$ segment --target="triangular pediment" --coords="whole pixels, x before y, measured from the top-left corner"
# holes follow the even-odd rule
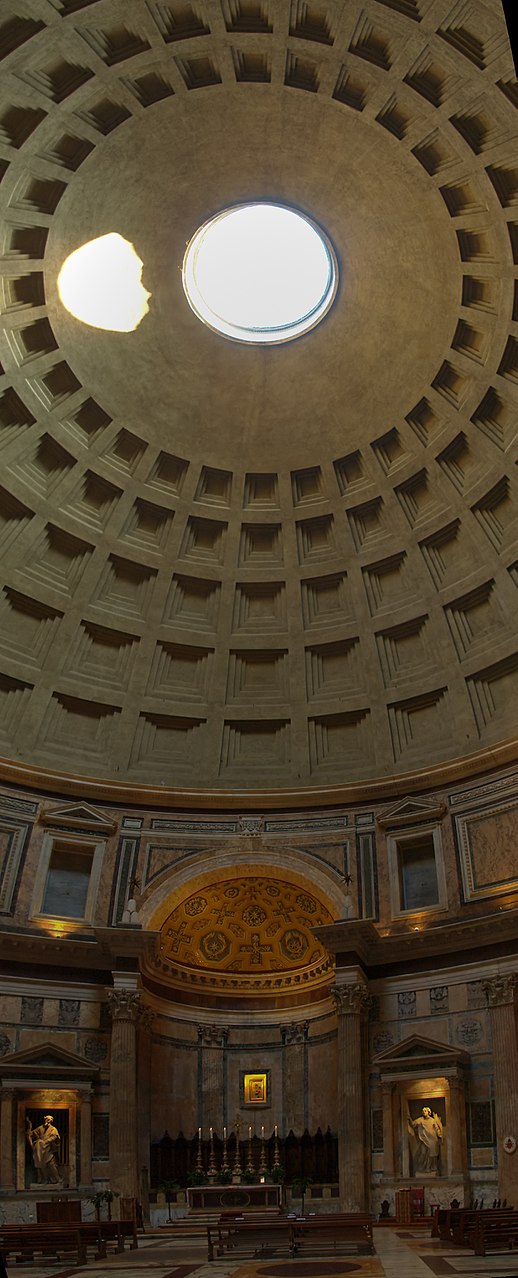
[[[105,836],[114,833],[116,829],[116,823],[107,817],[105,813],[85,803],[74,803],[55,808],[48,809],[40,815],[42,824],[60,828],[64,827],[92,832],[97,832]]]
[[[401,1042],[392,1046],[376,1056],[373,1063],[377,1065],[382,1073],[419,1067],[426,1073],[439,1067],[456,1066],[466,1064],[469,1059],[468,1053],[461,1049],[415,1033]]]
[[[0,1062],[0,1077],[43,1078],[49,1082],[52,1078],[62,1082],[67,1078],[72,1086],[72,1080],[92,1078],[98,1073],[98,1066],[48,1040],[29,1048],[4,1056]]]
[[[439,820],[445,811],[445,806],[442,802],[426,800],[409,796],[401,800],[396,804],[387,809],[378,818],[378,824],[383,827],[390,826],[394,827],[421,823],[432,820]]]

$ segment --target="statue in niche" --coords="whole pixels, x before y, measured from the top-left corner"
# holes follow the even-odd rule
[[[58,1130],[53,1124],[53,1116],[47,1113],[43,1120],[43,1124],[33,1128],[30,1118],[26,1118],[26,1137],[31,1148],[32,1156],[38,1184],[60,1184],[61,1180],[58,1164],[60,1141]]]
[[[408,1121],[408,1126],[410,1149],[412,1157],[413,1175],[438,1173],[440,1160],[441,1149],[444,1137],[443,1123],[441,1117],[429,1107],[424,1105],[420,1114],[414,1120],[409,1114]]]

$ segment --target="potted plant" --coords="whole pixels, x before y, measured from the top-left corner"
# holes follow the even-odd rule
[[[111,1220],[111,1207],[114,1197],[119,1196],[117,1193],[109,1189],[105,1190],[99,1191],[87,1200],[93,1204],[96,1218],[97,1221],[100,1221],[100,1214],[102,1205],[106,1203],[108,1210],[108,1220]]]
[[[292,1192],[294,1190],[298,1191],[295,1196],[300,1196],[302,1201],[301,1206],[301,1215],[304,1215],[305,1195],[307,1188],[312,1182],[312,1178],[308,1176],[301,1176],[294,1179],[292,1183]]]
[[[172,1221],[171,1210],[171,1201],[181,1187],[177,1181],[171,1180],[165,1180],[160,1187],[161,1192],[163,1192],[168,1206],[168,1219],[170,1223]]]
[[[195,1169],[188,1174],[189,1186],[202,1186],[207,1184],[207,1175],[203,1170]]]
[[[243,1171],[242,1176],[242,1181],[247,1184],[251,1184],[255,1183],[257,1178],[254,1170],[248,1168]]]
[[[225,1168],[220,1170],[218,1178],[220,1184],[224,1185],[232,1183],[232,1171],[230,1167]]]

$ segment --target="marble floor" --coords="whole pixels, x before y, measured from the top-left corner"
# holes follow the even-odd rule
[[[28,1265],[10,1264],[7,1270],[9,1278],[68,1278],[133,1278],[149,1275],[153,1278],[347,1278],[351,1275],[355,1278],[481,1278],[518,1278],[518,1254],[504,1251],[481,1259],[465,1249],[455,1248],[430,1237],[427,1229],[374,1228],[375,1256],[331,1255],[289,1259],[272,1247],[269,1255],[251,1260],[223,1258],[208,1263],[205,1237],[201,1233],[174,1237],[174,1229],[140,1235],[138,1250],[110,1257],[106,1260],[89,1262],[86,1266],[70,1266],[61,1262]]]

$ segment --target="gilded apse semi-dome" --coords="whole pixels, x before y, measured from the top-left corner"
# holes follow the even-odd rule
[[[212,994],[234,1002],[244,997],[248,1006],[251,998],[264,1002],[301,996],[306,999],[328,987],[334,964],[320,940],[315,939],[312,929],[334,922],[333,911],[299,875],[278,877],[267,866],[241,867],[241,874],[228,879],[222,871],[217,875],[206,874],[203,881],[189,885],[188,893],[176,891],[177,900],[172,911],[165,906],[166,917],[160,924],[160,950],[147,970],[153,981],[201,997]]]
[[[500,0],[318,0],[166,0],[3,0],[0,16],[0,189],[3,317],[0,350],[0,551],[0,753],[20,766],[126,784],[237,793],[357,785],[502,752],[516,726],[516,525],[513,521],[518,393],[518,225],[517,84]],[[251,201],[280,202],[321,226],[336,253],[340,283],[331,309],[312,331],[284,345],[233,343],[199,321],[182,290],[185,244],[220,210]],[[129,242],[140,260],[150,309],[134,332],[106,332],[77,321],[60,302],[56,279],[68,254],[95,238],[115,232]]]

